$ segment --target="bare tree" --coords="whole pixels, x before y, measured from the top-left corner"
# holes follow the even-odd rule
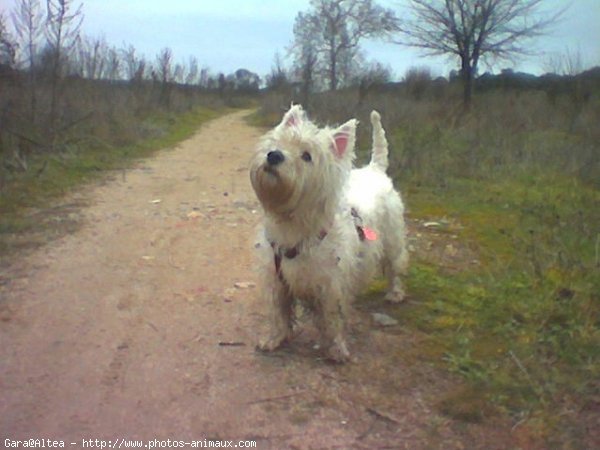
[[[57,116],[58,96],[59,83],[64,74],[67,61],[79,38],[79,30],[83,19],[82,4],[73,10],[73,5],[72,0],[47,0],[47,9],[46,36],[48,45],[52,56],[51,61],[51,93],[50,116],[50,127],[52,135],[54,135]]]
[[[156,59],[156,69],[157,71],[156,76],[161,85],[160,102],[167,107],[170,105],[170,84],[173,80],[173,72],[172,63],[173,57],[171,48],[166,47],[161,50]]]
[[[283,64],[280,54],[276,51],[274,58],[274,62],[271,68],[271,73],[267,75],[265,80],[267,89],[275,91],[284,89],[289,86],[289,75],[286,70]]]
[[[37,101],[37,79],[36,75],[37,71],[37,49],[40,38],[44,31],[43,24],[43,16],[40,7],[39,0],[20,0],[15,6],[12,15],[13,24],[20,43],[21,50],[24,60],[23,62],[28,69],[29,87],[28,85],[29,95],[30,111],[29,111],[31,123],[35,124],[36,119]]]
[[[0,66],[6,66],[10,67],[14,66],[15,62],[17,46],[7,28],[6,23],[4,16],[0,12]]]
[[[122,60],[118,49],[114,47],[109,47],[105,54],[105,60],[104,64],[106,67],[106,76],[109,80],[114,81],[121,79],[122,64]]]
[[[11,70],[15,64],[16,46],[12,36],[8,31],[4,15],[0,12],[0,165],[0,189],[4,181],[3,174],[1,169],[5,162],[5,151],[3,135],[7,127],[7,123],[10,119],[11,112],[11,107],[6,107],[6,103],[4,94],[6,89],[12,89],[11,83],[6,83],[4,78],[5,74],[10,75]],[[25,171],[27,168],[26,162],[21,160],[18,151],[14,150],[15,159]]]
[[[200,70],[200,74],[198,82],[199,86],[203,88],[209,88],[210,80],[211,76],[210,78],[209,68],[208,67],[204,67]]]
[[[185,67],[184,63],[177,63],[175,66],[173,73],[173,80],[174,82],[179,84],[183,84],[185,79]]]
[[[460,75],[464,83],[463,98],[464,106],[469,107],[472,98],[474,79],[480,61],[484,58],[499,60],[510,59],[516,55],[532,53],[528,41],[547,32],[550,26],[556,22],[564,10],[554,14],[543,13],[539,10],[543,0],[408,0],[413,14],[412,19],[405,21],[400,30],[402,38],[397,43],[422,49],[426,55],[453,55],[460,60]]]
[[[189,66],[187,74],[185,77],[185,84],[188,85],[192,85],[196,83],[198,76],[199,72],[198,61],[196,57],[192,56],[190,56],[189,61]]]
[[[136,84],[140,84],[144,78],[145,73],[147,64],[145,58],[136,56],[136,48],[130,45],[122,51],[123,56],[122,59],[124,63],[125,73],[128,80]]]
[[[433,78],[432,79],[431,70],[427,67],[411,67],[406,72],[403,79],[403,82],[409,95],[416,100],[421,100],[427,90],[431,87]]]
[[[310,96],[314,89],[317,82],[318,59],[318,55],[313,37],[308,32],[294,47],[295,56],[294,69],[296,76],[300,83],[301,95],[301,101],[305,108],[309,108]],[[300,31],[296,29],[297,25],[302,24],[297,20],[294,29],[295,34],[298,38],[304,30]]]
[[[376,61],[365,63],[355,77],[354,84],[358,86],[358,106],[362,106],[369,92],[373,86],[382,85],[390,81],[392,77],[391,74],[391,69]]]
[[[157,56],[156,67],[158,71],[157,75],[159,79],[163,84],[171,82],[173,77],[172,61],[173,57],[171,48],[165,47],[167,48],[163,48]]]
[[[79,62],[79,71],[82,77],[90,79],[97,79],[105,77],[109,48],[104,37],[96,38],[82,37],[79,41],[77,50],[77,55]]]
[[[393,11],[377,5],[371,0],[311,0],[312,11],[298,14],[295,19],[293,48],[296,54],[306,57],[308,48],[313,50],[328,82],[329,89],[334,90],[338,87],[340,79],[347,75],[349,65],[358,52],[360,43],[363,39],[383,36],[397,30],[398,21]]]
[[[580,49],[574,50],[567,47],[564,53],[555,53],[547,56],[543,64],[545,70],[551,73],[573,76],[582,72],[585,64],[584,63]]]

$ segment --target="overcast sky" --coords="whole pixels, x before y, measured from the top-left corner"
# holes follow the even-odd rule
[[[270,72],[276,51],[284,57],[291,41],[294,19],[298,12],[309,10],[309,0],[85,0],[83,9],[85,17],[81,31],[88,36],[104,36],[109,43],[120,47],[124,44],[132,45],[152,61],[163,47],[171,47],[176,61],[186,62],[192,54],[197,58],[201,67],[207,67],[214,73],[221,72],[230,73],[240,68],[245,68],[262,76]],[[543,7],[549,12],[570,5],[561,22],[554,27],[552,34],[536,41],[535,48],[541,54],[521,58],[514,63],[500,62],[490,68],[482,67],[481,72],[490,69],[497,72],[506,67],[538,74],[545,72],[548,55],[580,52],[585,68],[600,64],[600,0],[545,0]],[[456,68],[456,62],[441,58],[435,59],[421,57],[416,51],[381,41],[367,42],[363,46],[368,60],[375,60],[390,66],[396,79],[400,79],[408,68],[416,66],[429,66],[434,75],[447,75],[450,69]],[[379,4],[396,9],[401,17],[406,13],[403,0],[380,0]],[[0,0],[0,7],[5,13],[13,8],[18,0]]]

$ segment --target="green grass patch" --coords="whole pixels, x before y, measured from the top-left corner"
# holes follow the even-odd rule
[[[440,401],[441,411],[460,419],[477,422],[482,419],[481,399],[494,411],[512,415],[516,420],[537,418],[552,426],[545,430],[545,434],[566,433],[579,427],[575,420],[564,426],[574,408],[584,410],[589,399],[598,395],[600,372],[600,267],[599,262],[600,228],[600,191],[569,178],[538,174],[533,176],[483,180],[450,179],[444,188],[426,188],[409,184],[404,191],[412,216],[433,220],[450,216],[464,226],[458,231],[459,237],[477,249],[481,263],[462,271],[449,273],[440,266],[417,259],[412,261],[407,289],[413,300],[405,307],[397,309],[397,318],[404,326],[416,328],[431,338],[422,354],[462,377],[467,384]]]
[[[191,136],[201,124],[218,116],[222,111],[200,108],[178,115],[168,114],[153,115],[145,119],[141,126],[153,132],[148,132],[149,137],[132,145],[112,146],[92,141],[76,146],[71,146],[59,154],[37,155],[29,160],[29,171],[11,174],[0,193],[0,255],[22,248],[21,244],[14,244],[14,234],[32,231],[43,231],[44,227],[52,225],[52,221],[40,221],[36,215],[26,214],[27,209],[46,207],[58,198],[85,182],[89,181],[109,170],[124,169],[131,166],[135,160],[152,155],[157,150],[169,147]]]

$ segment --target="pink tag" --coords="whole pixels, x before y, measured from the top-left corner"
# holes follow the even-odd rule
[[[366,239],[370,241],[374,241],[377,240],[377,233],[372,229],[367,227],[363,227],[363,230],[365,238]]]

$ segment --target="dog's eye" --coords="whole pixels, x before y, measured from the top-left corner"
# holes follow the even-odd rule
[[[312,160],[311,154],[309,152],[305,151],[301,156],[302,160],[304,160],[306,162],[311,162]]]

